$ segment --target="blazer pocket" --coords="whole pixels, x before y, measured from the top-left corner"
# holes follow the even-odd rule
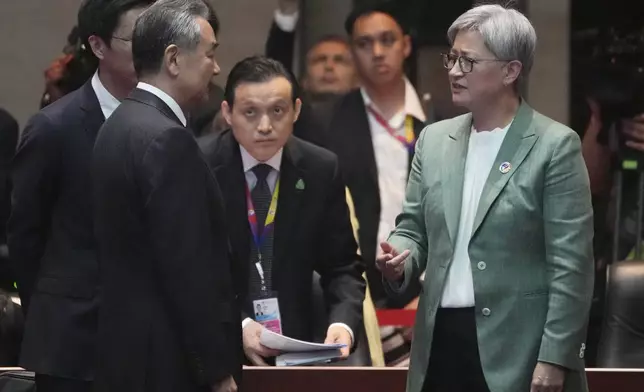
[[[536,290],[525,292],[523,293],[523,297],[527,298],[542,297],[546,296],[550,293],[548,289],[538,289]]]
[[[38,292],[44,293],[72,298],[87,299],[91,299],[95,297],[97,292],[97,287],[87,282],[84,282],[80,280],[69,278],[47,277],[43,277],[38,280],[36,288],[37,293]]]

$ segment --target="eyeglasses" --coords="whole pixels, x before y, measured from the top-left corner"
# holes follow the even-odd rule
[[[442,53],[443,65],[446,69],[451,70],[458,60],[460,69],[464,73],[469,73],[473,71],[474,64],[482,62],[507,62],[511,60],[487,59],[474,59],[464,56],[459,56],[452,54],[446,53]]]
[[[116,36],[112,36],[113,39],[115,39],[125,42],[130,42],[133,40],[130,38],[125,38]]]

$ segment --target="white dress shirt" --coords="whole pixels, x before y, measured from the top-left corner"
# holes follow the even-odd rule
[[[472,127],[468,148],[463,183],[461,213],[453,258],[449,268],[448,274],[441,301],[441,308],[456,308],[471,307],[475,305],[472,269],[468,250],[478,206],[483,189],[511,123],[503,128],[497,128],[491,131],[478,132]]]
[[[120,101],[111,94],[104,86],[101,81],[97,70],[94,74],[91,80],[91,84],[94,91],[98,100],[100,107],[106,121],[120,104]]]
[[[409,155],[407,147],[389,133],[386,128],[381,125],[371,112],[367,110],[368,119],[377,168],[381,208],[379,224],[377,235],[377,256],[381,253],[380,243],[386,240],[395,226],[396,217],[401,213],[403,204],[408,176]],[[408,115],[423,122],[427,120],[417,93],[409,81],[405,78],[405,103],[402,110],[389,119],[388,124],[398,135],[405,136],[405,122]],[[370,106],[377,112],[381,113],[375,106],[363,87],[361,91],[366,108]]]
[[[271,158],[265,162],[261,162],[252,157],[240,144],[242,163],[246,181],[249,188],[252,191],[256,185],[257,179],[252,169],[256,166],[262,163],[269,165],[272,169],[267,178],[267,182],[271,192],[274,192],[279,175],[282,157],[283,153],[283,149],[281,149]]]
[[[175,100],[169,95],[160,89],[156,87],[149,84],[143,82],[139,82],[136,87],[139,89],[147,91],[153,94],[162,100],[174,113],[183,125],[185,127],[187,123],[186,117],[182,110]]]

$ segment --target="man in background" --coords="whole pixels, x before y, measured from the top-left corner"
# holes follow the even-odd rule
[[[336,95],[346,93],[357,86],[357,76],[349,44],[346,38],[339,35],[327,35],[317,40],[307,52],[306,59],[305,72],[302,81],[302,86],[307,96],[312,96],[314,100],[323,98],[328,95]],[[274,20],[266,44],[266,55],[279,61],[292,72],[293,70],[295,46],[295,32],[299,18],[299,0],[279,0],[274,16]]]

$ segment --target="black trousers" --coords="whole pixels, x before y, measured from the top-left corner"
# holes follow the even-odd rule
[[[63,378],[40,374],[36,374],[36,382],[37,392],[91,392],[92,388],[92,382],[72,379]]]
[[[423,392],[490,392],[485,380],[480,361],[478,346],[474,308],[441,308],[437,311],[430,358],[423,388]]]

